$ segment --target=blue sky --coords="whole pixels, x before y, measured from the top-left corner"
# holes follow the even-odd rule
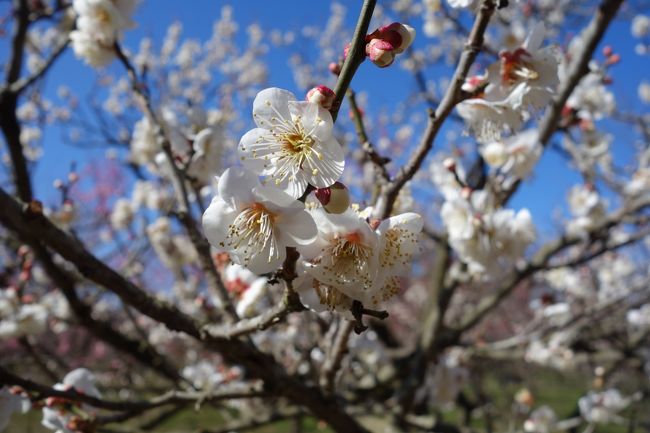
[[[169,25],[177,20],[183,23],[183,36],[205,40],[211,33],[213,22],[219,17],[221,7],[227,2],[208,0],[179,1],[175,0],[145,0],[139,8],[135,18],[139,28],[126,33],[125,44],[135,50],[141,37],[148,36],[160,42]],[[516,208],[524,206],[531,208],[535,220],[545,231],[553,228],[549,215],[553,209],[562,204],[568,187],[580,181],[580,177],[566,166],[565,161],[553,152],[547,150],[533,177],[521,189],[511,204]],[[323,26],[329,14],[330,1],[255,0],[229,2],[234,8],[235,19],[240,25],[240,30],[254,22],[266,29],[296,30],[308,24]],[[634,54],[634,42],[630,34],[629,22],[619,20],[609,29],[604,44],[611,45],[622,57],[622,62],[613,69],[614,77],[613,89],[621,106],[634,111],[647,111],[649,107],[642,105],[637,96],[637,84],[644,78],[650,80],[650,58]],[[80,151],[64,144],[61,139],[61,132],[56,126],[47,130],[44,145],[46,154],[35,170],[35,184],[38,197],[46,198],[54,195],[52,180],[65,176],[72,161],[82,162],[89,158],[100,158],[105,150]],[[390,107],[415,88],[414,81],[397,67],[380,70],[364,63],[353,83],[355,90],[368,92],[374,105]],[[66,84],[82,97],[92,85],[96,72],[80,62],[68,51],[56,64],[46,83],[46,95],[52,98],[59,84]],[[289,51],[285,49],[276,49],[267,56],[270,69],[269,85],[296,90],[287,62]],[[629,161],[633,160],[632,144],[636,134],[629,127],[608,123],[607,127],[615,137],[613,150],[617,161]],[[349,10],[346,19],[349,27],[353,27],[360,2],[343,2]],[[7,37],[0,40],[0,59],[6,60],[8,53]],[[444,133],[439,135],[435,147],[444,148]],[[0,13],[6,13],[7,2],[0,4]],[[436,79],[435,71],[427,71],[429,79]],[[566,29],[569,34],[576,33],[580,29]],[[384,86],[385,80],[390,80],[391,86]],[[242,116],[251,116],[247,110]],[[421,36],[417,44],[422,44]],[[240,37],[245,38],[243,30]],[[417,28],[421,23],[414,23]],[[632,5],[638,2],[627,2]]]

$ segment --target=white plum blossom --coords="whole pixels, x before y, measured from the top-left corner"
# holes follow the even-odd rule
[[[479,274],[486,279],[500,274],[504,267],[511,267],[517,260],[521,259],[527,246],[535,240],[536,232],[530,213],[526,208],[516,212],[510,209],[502,209],[492,210],[484,192],[473,192],[468,200],[461,197],[446,201],[443,205],[441,211],[441,217],[449,235],[450,244],[464,262],[468,264],[470,271],[474,274]]]
[[[590,72],[583,78],[573,91],[566,103],[567,106],[576,111],[579,118],[590,120],[599,120],[606,116],[610,115],[616,110],[616,101],[612,92],[610,92],[604,83],[602,74],[598,72]]]
[[[365,300],[372,287],[377,270],[378,252],[378,239],[376,234],[365,220],[361,218],[353,211],[349,210],[341,214],[329,214],[321,207],[311,212],[318,229],[318,235],[314,242],[298,247],[298,251],[310,262],[306,265],[307,273],[322,285],[334,288],[349,297],[354,299]],[[334,307],[335,303],[329,306]]]
[[[604,218],[606,214],[606,203],[602,200],[600,196],[593,186],[589,185],[576,185],[569,191],[568,198],[569,210],[574,218],[568,222],[567,229],[569,233],[577,235],[583,235],[588,231],[597,226]]]
[[[224,376],[215,368],[215,364],[206,360],[202,360],[195,364],[184,367],[182,371],[182,376],[186,379],[190,381],[195,388],[205,392],[211,392],[220,384],[224,382]]]
[[[131,223],[133,219],[134,215],[134,210],[131,201],[126,198],[122,197],[115,201],[110,217],[110,221],[113,228],[118,229],[123,229],[128,227]]]
[[[408,213],[397,215],[382,221],[374,231],[362,216],[349,209],[341,214],[329,214],[322,207],[311,211],[318,228],[318,237],[314,243],[297,248],[306,260],[302,265],[305,273],[300,279],[301,295],[306,298],[305,302],[313,308],[315,292],[321,305],[333,310],[346,310],[353,299],[359,301],[366,307],[377,308],[398,292],[400,286],[398,277],[408,273],[413,256],[419,251],[418,238],[422,228],[422,219],[418,214]]]
[[[233,261],[247,267],[256,274],[270,272],[278,268],[286,258],[286,246],[296,247],[312,242],[317,234],[316,226],[312,218],[304,209],[304,204],[298,201],[278,188],[262,185],[255,174],[243,168],[231,167],[225,171],[218,181],[218,192],[203,216],[203,227],[207,238],[216,249],[229,253]]]
[[[0,340],[15,337],[21,337],[31,335],[35,335],[43,333],[47,328],[48,311],[43,305],[36,303],[22,303],[16,293],[14,289],[0,290]]]
[[[180,235],[173,235],[171,229],[171,221],[165,217],[161,217],[146,227],[146,231],[153,248],[161,262],[167,267],[174,272],[178,273],[183,265],[194,263],[198,260],[197,252],[190,240],[186,236]]]
[[[101,395],[95,384],[96,378],[92,372],[84,368],[79,368],[67,373],[62,382],[55,384],[53,388],[62,391],[72,389],[78,392],[92,397],[101,398]],[[69,421],[71,420],[72,414],[67,410],[55,404],[53,407],[44,407],[42,425],[47,428],[53,430],[58,433],[73,433],[68,427]],[[82,409],[88,413],[92,413],[92,408],[87,405],[82,405]]]
[[[637,309],[633,309],[629,310],[626,314],[626,320],[629,326],[634,329],[643,331],[644,330],[650,329],[650,304],[646,304]]]
[[[530,129],[519,133],[504,140],[492,142],[480,147],[480,152],[487,164],[513,176],[518,179],[523,179],[529,175],[542,153],[542,147],[538,140],[538,131],[534,129]]]
[[[511,133],[519,130],[523,123],[523,115],[517,107],[521,107],[526,90],[525,86],[517,86],[508,94],[504,94],[495,87],[488,87],[483,94],[463,101],[456,105],[457,112],[465,121],[469,129],[475,134],[478,141],[484,143],[499,140],[504,132]]]
[[[31,403],[29,399],[18,393],[15,393],[7,387],[2,387],[0,390],[0,432],[4,431],[9,424],[11,416],[14,412],[25,413],[31,408]]]
[[[237,314],[241,317],[249,317],[253,316],[264,309],[267,305],[265,295],[267,295],[267,279],[263,277],[259,277],[249,270],[239,264],[231,263],[226,268],[224,274],[224,283],[228,291],[236,297],[237,301],[236,308]]]
[[[130,158],[133,163],[140,165],[150,164],[161,149],[156,136],[154,126],[147,117],[143,117],[139,121],[135,123],[131,140],[131,145]]]
[[[240,159],[245,167],[268,178],[294,198],[301,197],[309,184],[319,188],[328,187],[339,179],[344,169],[344,154],[340,145],[332,133],[333,122],[329,112],[316,103],[304,101],[297,101],[295,96],[288,91],[276,88],[262,90],[256,97],[253,106],[253,115],[257,128],[246,133],[241,139],[239,146]]]
[[[114,58],[114,51],[112,46],[108,46],[97,41],[91,34],[77,30],[70,33],[70,39],[73,50],[76,56],[82,59],[91,66],[96,67],[103,67],[109,64]]]
[[[554,431],[557,421],[557,415],[551,407],[544,405],[534,410],[526,420],[523,426],[526,433],[550,433]]]
[[[137,0],[74,0],[72,5],[75,12],[78,16],[76,23],[76,29],[69,33],[75,55],[93,67],[102,67],[110,63],[115,56],[113,45],[121,36],[121,32],[134,26],[131,16],[137,4]]]
[[[572,337],[571,333],[557,332],[550,337],[547,341],[536,339],[530,342],[525,354],[525,361],[551,367],[560,370],[565,370],[573,367],[576,362],[576,357],[574,352],[568,347]]]
[[[521,47],[511,52],[507,51],[500,52],[500,61],[491,65],[488,69],[488,82],[497,88],[503,93],[508,94],[518,87],[523,87],[523,96],[519,102],[521,106],[514,105],[514,109],[533,107],[539,110],[548,103],[559,82],[558,73],[558,58],[553,47],[541,48],[545,33],[544,23],[538,23],[529,34]]]
[[[404,213],[387,219],[381,222],[376,231],[379,236],[378,248],[379,254],[377,275],[370,291],[370,296],[366,297],[364,305],[375,308],[381,303],[389,299],[398,292],[400,286],[398,276],[408,275],[412,260],[415,254],[419,252],[418,238],[423,226],[423,221],[421,216],[415,213]]]
[[[631,32],[634,37],[638,38],[642,38],[650,34],[650,17],[646,15],[638,15],[633,18],[631,25]]]
[[[592,391],[578,400],[578,404],[581,416],[588,422],[593,423],[605,423],[620,420],[618,413],[627,407],[631,403],[631,399],[622,395],[617,389],[609,389],[602,392],[598,392]]]

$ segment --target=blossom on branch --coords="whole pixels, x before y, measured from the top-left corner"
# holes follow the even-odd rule
[[[297,101],[294,95],[288,91],[276,88],[269,88],[260,92],[254,100],[253,109],[253,117],[258,127],[247,132],[241,139],[239,146],[239,154],[243,165],[250,170],[268,178],[294,198],[301,197],[309,184],[318,188],[328,187],[339,179],[343,171],[345,163],[343,150],[332,133],[333,122],[329,111],[313,102]]]
[[[286,247],[294,247],[304,245],[313,241],[317,234],[316,226],[312,218],[304,209],[304,204],[296,200],[278,188],[262,185],[254,173],[240,167],[231,167],[225,171],[218,181],[218,192],[203,216],[203,226],[206,237],[217,250],[229,253],[235,262],[249,268],[253,273],[260,274],[270,272],[278,268],[286,258]]]

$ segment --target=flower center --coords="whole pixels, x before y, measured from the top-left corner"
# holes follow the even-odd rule
[[[312,136],[306,135],[300,131],[283,134],[282,137],[283,149],[290,153],[295,154],[303,152],[308,150],[312,147],[315,142],[314,138]]]
[[[274,231],[274,226],[277,216],[266,208],[263,204],[255,202],[240,213],[228,228],[228,233],[226,241],[228,247],[239,250],[245,259],[245,264],[268,248],[268,261],[271,262],[273,258],[279,257],[279,250]]]
[[[530,58],[530,54],[523,48],[519,48],[513,52],[505,52],[501,54],[501,73],[503,82],[511,85],[521,80],[532,81],[539,78],[539,73],[535,70],[530,62],[525,59]]]
[[[369,261],[372,254],[371,248],[363,243],[361,234],[357,232],[353,232],[342,236],[337,236],[333,238],[323,252],[323,258],[320,263],[320,267],[327,279],[329,283],[336,287],[352,284],[359,285],[363,287],[370,287],[372,281],[370,276]]]

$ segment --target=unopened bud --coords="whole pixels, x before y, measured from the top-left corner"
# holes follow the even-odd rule
[[[53,187],[57,189],[61,189],[63,186],[64,185],[62,180],[58,179],[55,179],[53,183]]]
[[[613,50],[611,46],[605,46],[603,49],[603,55],[607,57],[611,56],[613,54]]]
[[[614,65],[620,62],[621,58],[619,54],[613,54],[609,56],[608,57],[605,63],[608,65]]]
[[[393,45],[387,41],[380,39],[372,39],[366,46],[366,53],[372,62],[381,68],[386,67],[392,64],[395,57]]]
[[[414,28],[410,26],[396,22],[389,25],[381,27],[378,31],[381,39],[387,40],[389,42],[394,46],[393,50],[395,54],[399,54],[405,51],[412,43],[415,37],[416,32]]]
[[[70,183],[74,183],[78,181],[79,179],[79,177],[77,173],[75,172],[70,172],[68,175],[68,180]]]
[[[455,172],[456,170],[456,163],[455,159],[451,158],[446,158],[443,162],[444,167],[451,172]]]
[[[515,395],[515,401],[520,404],[528,407],[532,407],[534,403],[535,400],[533,395],[530,390],[526,389],[528,388],[523,388],[518,391]]]
[[[333,74],[338,76],[340,74],[341,70],[341,66],[340,64],[335,62],[331,62],[328,66],[329,71]]]
[[[328,110],[332,108],[332,104],[335,98],[335,94],[333,90],[323,85],[319,85],[309,90],[306,96],[307,101],[315,103],[319,105]]]
[[[329,213],[340,214],[346,211],[350,204],[350,197],[349,192],[346,186],[339,182],[337,182],[328,188],[320,188],[315,191],[315,195],[325,210]]]
[[[472,189],[468,187],[464,187],[461,191],[461,196],[466,200],[470,198],[472,193]]]

